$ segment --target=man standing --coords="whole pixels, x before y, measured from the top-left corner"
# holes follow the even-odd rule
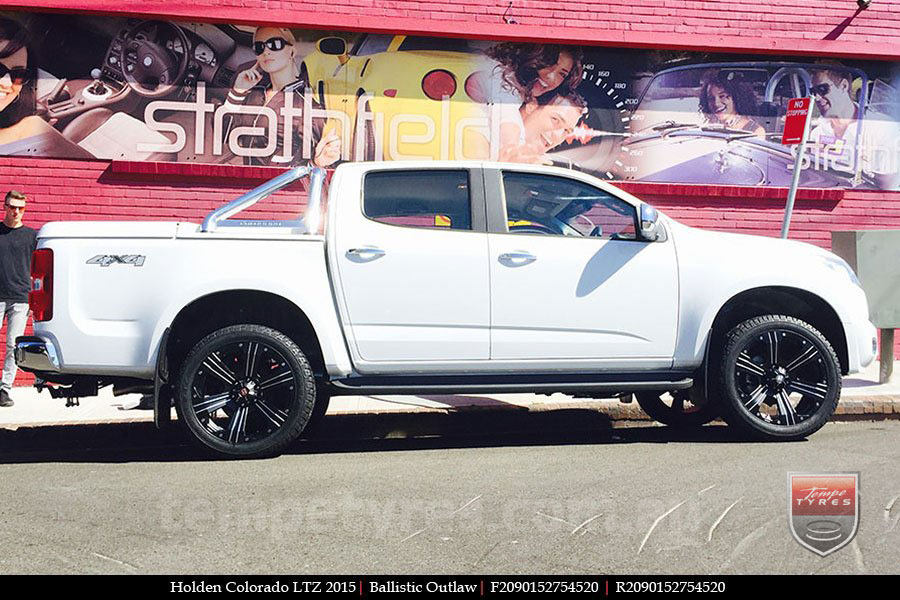
[[[31,288],[30,268],[31,258],[36,246],[37,231],[23,225],[23,220],[27,197],[18,191],[9,191],[5,197],[5,216],[0,228],[0,313],[6,322],[6,349],[0,385],[0,407],[11,407],[14,403],[9,395],[17,370],[14,353],[16,337],[23,335],[28,317],[28,294]]]

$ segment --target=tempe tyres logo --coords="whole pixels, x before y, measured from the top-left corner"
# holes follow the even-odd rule
[[[792,534],[799,543],[808,549],[824,557],[838,550],[850,542],[857,533],[859,518],[859,473],[824,474],[788,473],[789,506],[788,510]]]

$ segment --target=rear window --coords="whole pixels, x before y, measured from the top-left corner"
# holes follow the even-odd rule
[[[410,227],[465,230],[471,230],[471,207],[469,177],[467,170],[429,171],[392,171],[367,173],[364,183],[364,198],[363,209],[366,217],[381,223]]]

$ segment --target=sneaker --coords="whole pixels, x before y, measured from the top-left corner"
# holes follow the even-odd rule
[[[122,408],[124,410],[153,410],[154,406],[154,398],[152,394],[145,394],[138,400],[129,399],[123,403]]]
[[[14,402],[11,398],[6,390],[0,390],[0,407],[10,407],[14,406]]]

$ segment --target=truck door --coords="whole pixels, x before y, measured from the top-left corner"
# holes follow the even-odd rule
[[[337,263],[351,347],[355,345],[358,360],[379,364],[421,362],[440,363],[449,361],[489,359],[489,278],[481,169],[453,169],[442,170],[430,169],[391,169],[362,173],[360,203],[345,200],[335,227],[333,260]]]
[[[572,178],[532,172],[485,170],[485,180],[490,195],[502,194],[502,222],[491,212],[490,256],[492,296],[492,360],[536,368],[535,360],[546,362],[542,367],[565,367],[559,361],[569,361],[572,365],[651,369],[671,366],[676,337],[678,302],[677,265],[673,241],[649,242],[636,239],[637,217],[634,205],[603,189]]]

